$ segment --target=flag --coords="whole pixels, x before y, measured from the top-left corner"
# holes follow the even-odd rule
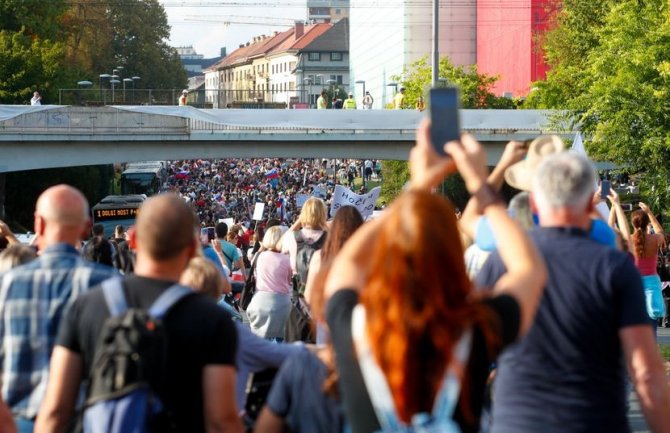
[[[276,168],[274,168],[264,174],[268,180],[279,178],[279,174]]]
[[[585,149],[581,132],[578,132],[576,135],[572,145],[571,150],[587,158],[588,156]],[[610,210],[606,202],[600,202],[596,205],[596,209],[607,222],[609,216]],[[596,179],[594,187],[597,191],[599,184],[598,179]]]

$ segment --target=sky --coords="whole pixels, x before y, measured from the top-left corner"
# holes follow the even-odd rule
[[[295,19],[306,19],[306,0],[158,0],[165,8],[171,28],[170,46],[193,46],[196,52],[208,58],[219,56],[221,47],[226,47],[229,54],[242,44],[251,41],[254,36],[273,34],[272,31],[283,31],[290,27]]]

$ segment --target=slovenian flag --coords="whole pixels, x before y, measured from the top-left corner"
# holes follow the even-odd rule
[[[265,174],[267,179],[269,180],[278,178],[279,176],[278,172],[276,168],[273,168]]]

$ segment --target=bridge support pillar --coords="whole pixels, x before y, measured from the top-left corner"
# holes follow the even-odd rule
[[[5,219],[4,205],[5,201],[5,193],[6,177],[6,173],[0,173],[0,219],[3,220]]]

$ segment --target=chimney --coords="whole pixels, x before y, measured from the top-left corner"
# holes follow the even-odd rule
[[[220,57],[226,57],[227,53],[227,51],[226,47],[222,47],[220,50]]]
[[[296,21],[295,22],[295,38],[296,40],[303,36],[304,34],[304,22],[300,20]]]
[[[240,48],[242,48],[246,46],[244,44],[240,44],[239,47]]]
[[[250,42],[247,42],[246,44],[247,48],[250,44]]]

